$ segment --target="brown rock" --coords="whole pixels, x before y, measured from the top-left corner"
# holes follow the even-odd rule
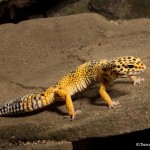
[[[150,1],[144,0],[143,1],[139,0],[90,0],[89,4],[91,9],[95,10],[95,11],[100,13],[110,18],[117,19],[129,19],[145,17],[150,17]]]
[[[150,64],[150,54],[149,50],[150,44],[150,19],[145,19],[118,21],[109,21],[97,14],[81,14],[71,16],[32,20],[23,22],[15,25],[13,24],[0,25],[0,92],[0,105],[11,100],[29,93],[41,91],[41,87],[45,88],[54,84],[64,75],[79,65],[86,61],[95,59],[104,58],[109,60],[119,56],[130,55],[139,56],[147,66],[147,72],[140,76],[145,78],[146,81],[135,87],[129,79],[122,79],[117,80],[108,88],[108,92],[114,101],[120,100],[120,105],[114,109],[109,110],[108,108],[101,99],[98,94],[98,86],[91,88],[74,98],[74,103],[75,109],[82,109],[82,114],[76,117],[74,121],[71,121],[64,116],[67,112],[64,103],[57,103],[40,111],[26,115],[21,115],[14,117],[1,117],[0,120],[0,144],[2,148],[9,146],[9,143],[15,143],[22,142],[27,144],[34,143],[39,143],[36,141],[64,141],[73,142],[88,138],[101,138],[129,133],[150,128],[149,127],[150,109],[149,97],[150,72],[149,74],[148,64]]]

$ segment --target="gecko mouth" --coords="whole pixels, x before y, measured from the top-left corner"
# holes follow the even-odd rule
[[[129,75],[137,75],[145,72],[145,70],[137,70],[134,72],[129,72],[128,76]]]
[[[145,69],[137,71],[139,73],[144,73],[145,71]]]

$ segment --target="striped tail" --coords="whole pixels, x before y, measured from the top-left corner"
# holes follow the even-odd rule
[[[45,91],[45,92],[30,94],[17,99],[11,101],[1,106],[0,107],[0,116],[4,116],[9,115],[18,114],[27,112],[31,112],[37,110],[46,106],[50,104],[54,101],[54,87],[50,87],[50,88]]]

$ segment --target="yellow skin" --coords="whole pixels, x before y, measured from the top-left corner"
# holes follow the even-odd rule
[[[71,96],[76,93],[84,90],[90,86],[94,85],[95,84],[100,84],[99,92],[103,100],[108,104],[109,108],[114,108],[114,106],[119,104],[118,100],[117,102],[112,101],[110,97],[106,91],[106,87],[110,84],[109,83],[116,79],[120,77],[128,77],[132,80],[134,81],[134,85],[139,82],[144,81],[144,78],[138,78],[134,75],[137,75],[144,72],[146,68],[146,66],[141,62],[140,58],[131,56],[125,56],[123,57],[119,57],[111,61],[103,60],[100,59],[87,62],[81,65],[75,70],[65,76],[55,85],[49,88],[41,93],[36,93],[28,95],[25,96],[9,102],[0,107],[0,116],[10,115],[15,114],[29,112],[42,108],[58,100],[65,101],[69,116],[73,119],[74,119],[75,115],[79,114],[80,112],[79,110],[75,111],[74,108],[72,101]]]

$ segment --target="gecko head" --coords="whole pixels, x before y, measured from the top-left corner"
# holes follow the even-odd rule
[[[123,57],[119,57],[116,59],[112,61],[111,61],[113,65],[113,69],[118,75],[119,76],[130,76],[139,74],[144,72],[146,68],[146,66],[141,62],[140,58],[131,56],[125,56]]]

